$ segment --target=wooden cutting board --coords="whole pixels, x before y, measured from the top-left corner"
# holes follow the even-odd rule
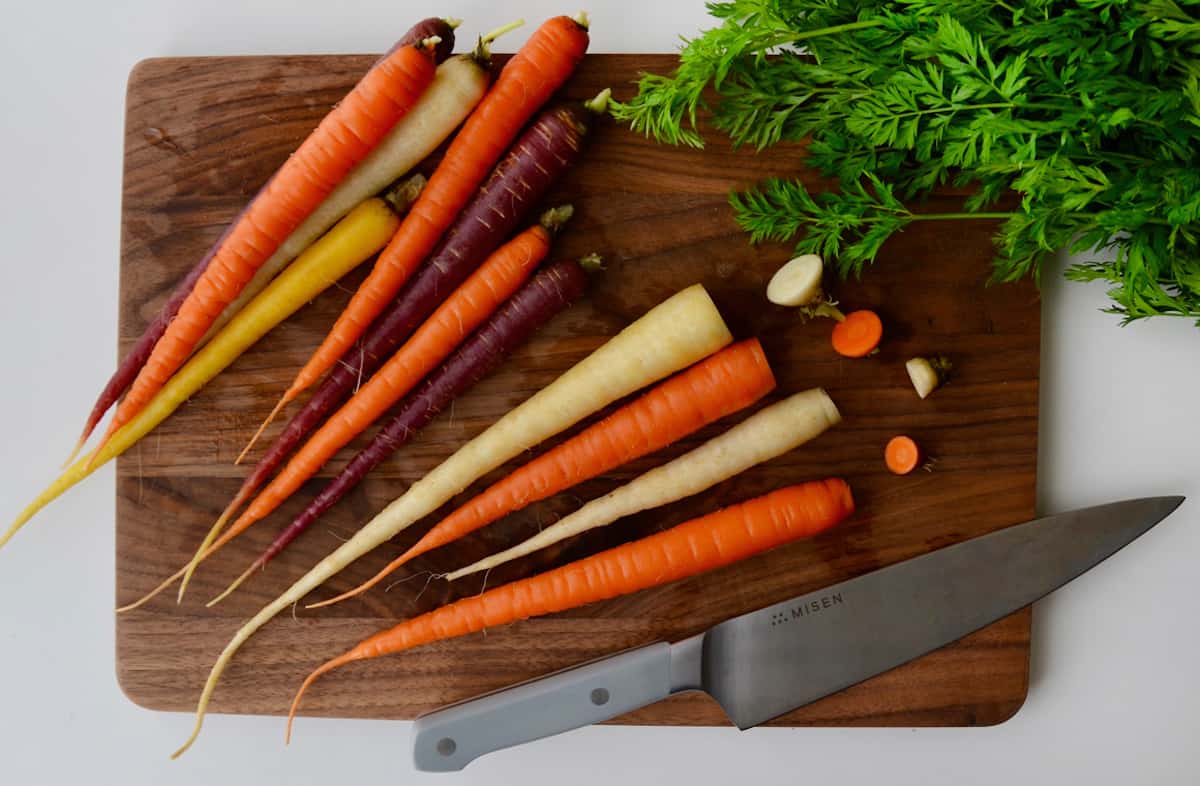
[[[737,337],[760,336],[780,382],[775,398],[813,386],[825,386],[844,414],[845,421],[812,444],[690,499],[588,534],[490,573],[489,586],[525,576],[787,484],[830,475],[844,476],[854,488],[860,511],[840,529],[693,579],[589,607],[342,669],[323,680],[304,702],[306,714],[408,719],[430,708],[652,640],[675,640],[741,613],[1032,517],[1035,497],[1040,305],[1030,285],[987,286],[991,222],[917,225],[889,243],[865,279],[836,286],[844,307],[873,306],[887,324],[882,352],[865,360],[843,360],[829,349],[829,321],[802,323],[792,311],[768,305],[763,294],[769,275],[789,256],[784,246],[751,247],[732,219],[725,195],[774,174],[816,179],[804,170],[802,150],[734,151],[714,136],[705,151],[660,147],[610,122],[598,129],[584,160],[546,203],[572,202],[577,214],[556,247],[563,258],[599,251],[609,265],[583,301],[552,321],[498,370],[461,399],[238,593],[211,610],[202,605],[241,571],[286,521],[365,443],[361,438],[281,510],[200,569],[183,606],[170,593],[116,620],[118,680],[131,700],[155,710],[191,710],[212,660],[237,627],[428,469],[655,304],[694,281],[706,284]],[[374,59],[359,55],[159,59],[135,67],[128,84],[122,227],[120,345],[126,351],[173,286],[255,191]],[[280,326],[118,462],[116,601],[124,604],[142,595],[185,561],[248,470],[232,460],[361,281],[361,271]],[[372,632],[481,588],[479,576],[451,585],[427,576],[459,566],[531,534],[540,526],[728,427],[740,414],[661,452],[544,502],[411,564],[412,580],[335,607],[280,616],[241,650],[214,696],[216,712],[281,714],[306,671]],[[1019,708],[1027,691],[1030,615],[1027,609],[924,658],[778,719],[781,725],[982,725],[1002,722]],[[610,85],[624,98],[640,70],[668,71],[674,58],[664,55],[593,55],[563,92],[581,100]],[[726,724],[715,702],[687,694],[630,714],[619,722],[650,724]],[[951,384],[921,402],[902,367],[910,355],[948,353],[959,369]],[[895,433],[911,433],[935,459],[933,470],[898,479],[884,471],[883,444]],[[431,525],[423,521],[336,577],[313,597],[344,591],[373,574]],[[514,468],[515,461],[471,487],[475,492]]]

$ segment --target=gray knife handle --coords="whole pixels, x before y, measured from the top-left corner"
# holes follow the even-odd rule
[[[420,771],[457,771],[484,754],[609,719],[666,698],[671,692],[671,644],[660,642],[598,660],[465,701],[419,717],[413,727],[414,764]]]

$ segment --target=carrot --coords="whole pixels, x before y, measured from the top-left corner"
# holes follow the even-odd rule
[[[325,512],[361,482],[366,475],[405,444],[449,404],[497,366],[537,328],[580,296],[585,287],[585,265],[592,266],[589,258],[586,262],[561,262],[550,266],[534,277],[461,346],[443,366],[428,377],[418,390],[404,402],[397,413],[354,458],[274,540],[246,571],[208,605],[214,605],[234,590],[255,571],[260,570]],[[226,542],[251,525],[254,520],[249,520],[239,528],[236,524],[227,533]]]
[[[418,46],[404,46],[373,67],[284,163],[243,214],[179,308],[122,401],[99,447],[146,405],[187,358],[212,323],[281,244],[310,215],[354,166],[359,163],[413,105],[433,79],[435,68],[431,49],[439,42],[429,39]]]
[[[863,357],[875,351],[882,337],[882,324],[878,314],[869,310],[859,310],[845,315],[844,319],[835,324],[832,334],[832,343],[834,350],[845,357],[856,358]]]
[[[917,468],[921,458],[921,452],[916,442],[910,437],[903,435],[893,437],[885,446],[885,462],[888,469],[893,473],[899,475],[907,475]]]
[[[664,382],[596,424],[513,472],[451,513],[408,550],[363,585],[309,608],[329,605],[365,592],[411,559],[460,538],[526,506],[643,456],[654,452],[723,417],[752,404],[775,387],[774,378],[758,339],[750,339],[726,348]]]
[[[460,130],[431,178],[429,187],[322,343],[294,381],[286,396],[290,400],[313,384],[344,355],[384,309],[422,260],[427,256],[491,168],[535,111],[565,82],[583,56],[588,44],[586,21],[560,16],[546,21],[504,67],[495,84]]]
[[[380,199],[372,199],[360,205],[300,257],[216,337],[181,368],[138,414],[115,432],[111,440],[68,467],[49,487],[24,509],[0,540],[1,547],[40,509],[108,461],[120,455],[161,422],[260,338],[351,269],[381,250],[399,225],[399,217]]]
[[[756,465],[777,457],[812,439],[841,420],[835,405],[822,389],[812,389],[792,396],[767,407],[688,453],[643,474],[628,483],[589,503],[518,545],[446,575],[446,579],[455,580],[529,554],[565,539],[612,523],[622,518],[697,494]]]
[[[192,733],[174,756],[181,755],[198,737],[209,701],[224,670],[242,644],[269,621],[356,560],[423,517],[427,516],[484,474],[616,400],[688,366],[732,342],[732,336],[703,286],[696,284],[662,302],[547,386],[485,430],[424,476],[359,531],[243,625],[219,655],[202,689]]]
[[[288,711],[287,736],[290,741],[291,724],[304,694],[318,677],[346,664],[401,652],[421,645],[582,606],[705,573],[802,538],[812,537],[834,526],[853,513],[854,503],[850,488],[843,480],[834,478],[787,487],[528,578],[473,595],[401,623],[364,640],[345,653],[321,665],[306,678]]]
[[[589,124],[605,104],[607,90],[587,105],[572,104],[548,109],[524,132],[457,220],[434,254],[407,284],[390,308],[378,318],[356,351],[338,365],[287,425],[248,476],[213,528],[220,529],[228,518],[253,495],[309,433],[366,378],[370,377],[426,317],[500,244],[551,187],[579,157]],[[279,411],[287,397],[274,410]]]
[[[547,211],[542,223],[526,230],[500,249],[455,292],[405,345],[338,412],[334,414],[260,494],[231,527],[230,538],[270,514],[335,454],[404,396],[445,358],[505,300],[511,297],[549,252],[552,233],[570,216],[570,207]],[[201,544],[184,574],[179,593],[181,598],[192,572],[202,559],[220,531],[223,519],[218,520]]]
[[[254,275],[235,300],[227,306],[198,344],[202,345],[214,335],[298,255],[354,206],[384,189],[388,184],[407,173],[432,154],[461,123],[486,92],[492,78],[486,48],[481,47],[471,54],[452,57],[439,66],[432,83],[409,113],[400,119],[388,134],[376,147],[337,187]]]
[[[217,251],[241,218],[240,214],[200,261],[179,284],[112,375],[97,399],[88,417],[79,440],[66,463],[71,463],[105,413],[127,389],[150,356],[155,346]],[[439,62],[445,60],[453,49],[456,20],[429,18],[417,23],[392,48],[416,44],[427,38],[439,37],[440,41],[435,48],[435,59]],[[353,207],[405,173],[421,158],[383,178],[375,189],[357,195],[337,214],[296,247],[286,261],[291,260]],[[227,322],[240,308],[222,314],[223,321]],[[274,274],[279,272],[278,266],[272,275],[262,282],[254,294],[261,290]],[[442,136],[447,135],[458,123],[454,123]],[[240,307],[250,301],[248,297],[240,301]],[[210,338],[216,331],[211,330],[206,338]],[[486,76],[482,85],[486,87]]]

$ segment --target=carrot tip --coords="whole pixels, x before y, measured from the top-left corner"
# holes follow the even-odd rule
[[[573,21],[583,29],[588,30],[590,26],[590,20],[587,12],[581,9],[575,16],[571,17]]]
[[[452,17],[445,17],[441,20],[452,30],[456,30],[463,22],[462,18]]]
[[[73,463],[82,449],[86,441],[88,434],[86,431],[81,436],[60,468],[65,470]]]
[[[291,399],[294,395],[291,388],[288,389],[265,419],[236,459],[234,463],[236,465],[240,464],[259,439],[266,429],[283,408]]]

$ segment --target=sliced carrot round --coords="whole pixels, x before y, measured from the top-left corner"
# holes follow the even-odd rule
[[[905,475],[911,473],[918,465],[920,461],[920,449],[916,442],[910,437],[901,435],[892,438],[887,444],[885,450],[885,462],[890,471],[898,475]]]
[[[876,349],[882,337],[882,322],[875,312],[868,310],[859,310],[846,315],[844,320],[837,323],[833,328],[832,341],[833,348],[841,355],[854,358],[866,356]]]

